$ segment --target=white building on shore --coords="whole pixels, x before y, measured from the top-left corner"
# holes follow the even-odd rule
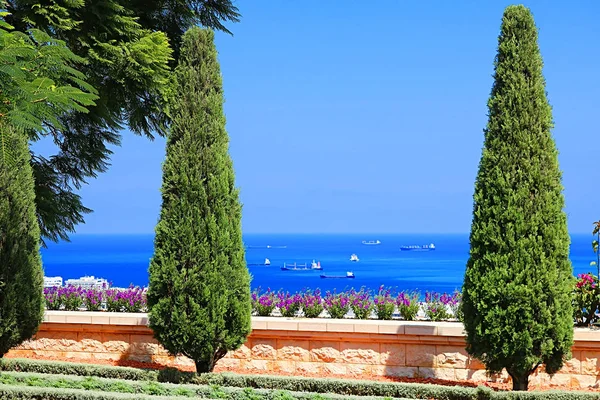
[[[63,283],[63,278],[61,277],[48,277],[44,276],[44,288],[58,287],[62,287]]]
[[[72,286],[81,287],[85,289],[99,289],[108,288],[109,284],[107,280],[103,278],[96,278],[93,276],[85,276],[78,279],[70,279],[66,280],[66,286]]]

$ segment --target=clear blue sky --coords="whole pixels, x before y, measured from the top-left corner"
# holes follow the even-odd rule
[[[244,208],[244,232],[288,232],[435,233],[470,231],[473,186],[481,151],[498,34],[505,1],[414,2],[385,0],[375,2],[343,1],[238,1],[243,22],[229,26],[236,36],[216,34],[224,82],[231,149]],[[554,110],[554,134],[560,154],[570,232],[589,232],[600,215],[597,187],[600,133],[597,122],[600,105],[600,54],[598,50],[600,5],[594,2],[539,1],[525,2],[533,11],[539,30],[550,102]],[[81,190],[85,204],[95,210],[77,230],[82,233],[152,233],[160,208],[161,164],[164,158],[164,140],[151,141],[125,132],[122,147],[115,150],[111,169]]]

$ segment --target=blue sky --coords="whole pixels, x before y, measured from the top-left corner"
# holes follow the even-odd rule
[[[413,2],[382,0],[375,2],[306,0],[301,2],[281,1],[237,1],[243,17],[241,23],[229,26],[235,35],[216,34],[226,97],[227,127],[244,210],[244,232],[289,233],[450,233],[470,231],[473,186],[481,151],[498,34],[505,1]],[[600,79],[597,72],[600,59],[598,48],[600,5],[593,2],[562,2],[528,1],[540,31],[540,44],[545,64],[544,71],[556,126],[553,132],[559,150],[570,232],[588,233],[599,217],[597,190],[600,133],[595,118],[600,109]],[[155,227],[160,205],[161,164],[164,158],[164,139],[151,141],[125,132],[122,147],[115,149],[111,169],[80,191],[86,205],[95,210],[77,230],[81,233],[151,233]]]

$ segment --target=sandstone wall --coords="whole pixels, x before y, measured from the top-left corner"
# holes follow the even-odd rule
[[[230,370],[250,372],[264,372],[315,376],[366,377],[370,375],[398,377],[417,377],[480,382],[487,380],[501,381],[507,378],[506,374],[487,378],[481,364],[468,356],[464,349],[465,344],[462,324],[447,322],[372,321],[254,317],[252,334],[246,344],[220,361],[217,370]],[[8,352],[7,357],[44,358],[70,361],[107,362],[125,365],[136,363],[153,363],[193,370],[193,363],[185,357],[172,357],[157,343],[148,327],[146,314],[48,311],[37,337]],[[532,384],[557,384],[580,388],[595,385],[600,377],[600,332],[587,329],[576,329],[573,357],[552,379],[541,370],[530,379]]]

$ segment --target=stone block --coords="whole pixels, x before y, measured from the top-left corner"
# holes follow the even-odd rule
[[[266,360],[254,359],[255,360],[250,360],[250,362],[246,363],[246,369],[249,369],[255,371],[271,371],[273,370],[273,366],[271,361],[270,360]]]
[[[130,345],[130,336],[126,334],[120,334],[104,333],[103,336],[104,345],[107,352],[116,353],[125,353],[129,351]]]
[[[334,363],[324,363],[322,366],[322,370],[325,375],[344,376],[347,374],[347,366],[346,364]]]
[[[319,374],[321,371],[322,364],[317,362],[296,362],[296,371],[300,373],[313,374]]]
[[[250,359],[252,355],[252,352],[247,343],[243,345],[238,349],[234,351],[229,353],[231,357],[231,358],[240,359]]]
[[[78,352],[80,351],[72,352],[67,351],[61,353],[62,357],[67,360],[72,361],[78,361],[89,360],[93,358],[93,354],[88,352]]]
[[[437,367],[454,368],[466,368],[467,366],[469,357],[464,348],[453,346],[447,346],[439,345],[436,347],[437,357]]]
[[[74,312],[72,314],[66,315],[65,320],[66,323],[75,324],[91,324],[92,322],[92,315],[81,315],[84,313],[80,313]]]
[[[379,331],[379,322],[381,321],[361,320],[357,320],[355,321],[354,322],[354,332],[357,333],[378,333]]]
[[[89,323],[96,325],[106,325],[110,324],[110,317],[101,313],[96,313],[100,315],[95,315],[91,316],[91,322]]]
[[[327,326],[327,332],[344,333],[354,333],[354,321],[350,320],[346,321],[342,320],[331,320],[336,322],[328,322],[326,326]]]
[[[360,364],[348,364],[347,367],[347,373],[346,371],[347,376],[356,378],[359,377],[363,377],[367,376],[372,375],[372,365]]]
[[[399,335],[403,335],[405,332],[405,326],[401,323],[397,321],[379,321],[378,329],[378,333],[382,334]]]
[[[586,375],[591,375],[595,376],[600,374],[599,367],[600,352],[588,351],[581,351],[581,359],[580,364],[581,370],[581,374]]]
[[[255,330],[266,330],[267,328],[267,320],[263,318],[262,319],[259,317],[252,317],[252,329]]]
[[[340,357],[340,342],[336,341],[310,341],[309,344],[310,357],[310,361],[317,362],[324,362],[329,363],[337,361]]]
[[[404,330],[406,335],[430,336],[434,336],[437,335],[437,325],[433,324],[426,324],[422,323],[416,324],[413,323],[405,325]]]
[[[296,372],[296,363],[293,361],[289,361],[277,360],[274,365],[275,371],[284,373],[288,374],[292,374]]]
[[[309,350],[309,344],[308,340],[277,340],[277,359],[280,360],[303,361],[310,361]]]
[[[274,360],[277,354],[276,349],[276,339],[258,338],[260,339],[252,339],[252,358],[260,360]]]
[[[341,352],[340,356],[343,361],[350,364],[379,364],[380,360],[380,347],[379,343],[362,343],[342,342],[340,348]]]
[[[103,353],[93,353],[92,355],[92,359],[102,361],[112,361],[127,360],[128,358],[126,354],[116,353],[109,353],[105,352]]]
[[[216,363],[216,368],[222,370],[233,370],[239,368],[240,368],[241,362],[239,359],[229,358],[224,358],[220,360]]]
[[[416,376],[418,371],[417,367],[390,366],[389,366],[373,366],[373,373],[377,375],[381,375],[389,377],[405,377],[412,378]],[[381,371],[380,368],[384,368]]]
[[[326,332],[327,330],[327,324],[323,322],[317,322],[314,320],[300,320],[298,323],[298,331],[311,332]]]
[[[95,339],[91,338],[86,338],[79,341],[77,346],[78,351],[88,352],[92,353],[96,353],[105,352],[106,348],[101,340],[101,336]]]
[[[407,346],[406,351],[406,366],[423,367],[427,367],[432,368],[436,367],[436,361],[437,357],[435,345],[426,345],[416,344]]]
[[[397,366],[402,366],[406,365],[406,344],[381,343],[380,348],[380,362],[382,365]]]
[[[267,330],[294,331],[298,331],[298,321],[294,320],[288,320],[281,318],[273,318],[267,321]]]
[[[573,357],[564,363],[562,368],[558,372],[557,374],[581,374],[581,352],[577,351],[577,352],[574,351],[572,355]]]

